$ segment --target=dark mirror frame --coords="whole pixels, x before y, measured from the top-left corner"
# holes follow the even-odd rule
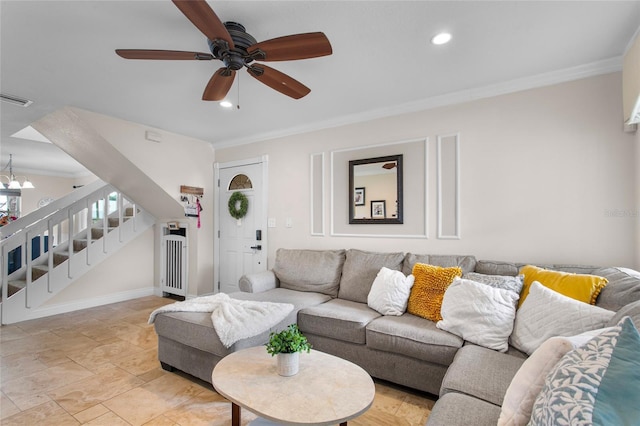
[[[349,161],[349,224],[403,224],[403,155],[396,155],[372,158]],[[379,163],[396,162],[397,166],[396,168],[397,186],[396,192],[397,196],[397,217],[393,218],[375,219],[371,218],[359,219],[355,218],[354,192],[355,188],[354,181],[354,167],[360,165]]]

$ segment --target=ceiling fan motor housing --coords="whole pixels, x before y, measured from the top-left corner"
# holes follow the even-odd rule
[[[229,49],[227,44],[222,40],[207,40],[210,50],[215,57],[222,60],[225,65],[230,69],[236,71],[242,69],[242,67],[254,60],[247,52],[247,48],[257,43],[256,39],[248,33],[243,25],[228,20],[224,25],[232,39],[234,44],[234,49]]]

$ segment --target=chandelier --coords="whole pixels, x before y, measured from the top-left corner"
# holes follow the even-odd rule
[[[9,154],[10,158],[8,164],[2,169],[4,170],[9,169],[9,175],[0,175],[0,189],[30,189],[35,188],[33,184],[28,179],[26,176],[14,176],[12,168],[12,154]],[[22,185],[18,179],[19,178],[23,179]],[[2,182],[6,179],[6,183]]]

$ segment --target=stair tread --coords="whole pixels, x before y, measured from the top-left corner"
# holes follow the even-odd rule
[[[19,288],[24,288],[26,285],[26,280],[9,280],[8,283],[9,286],[13,286]]]

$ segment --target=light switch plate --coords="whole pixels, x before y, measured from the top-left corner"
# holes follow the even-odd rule
[[[276,226],[276,219],[274,218],[268,218],[268,228],[275,228]]]

